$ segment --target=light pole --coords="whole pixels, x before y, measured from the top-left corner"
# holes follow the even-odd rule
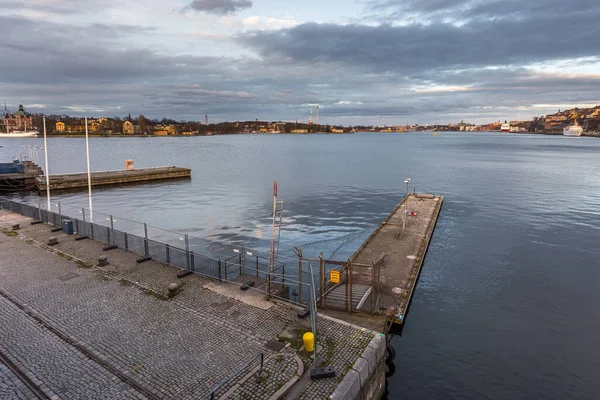
[[[407,204],[409,192],[408,186],[409,187],[410,178],[407,178],[404,182],[406,185],[406,196],[404,202],[404,211],[402,220],[403,230],[405,227],[406,219],[407,207],[406,202]]]

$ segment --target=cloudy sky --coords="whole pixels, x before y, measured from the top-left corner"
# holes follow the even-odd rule
[[[527,119],[566,108],[600,104],[600,1],[594,0],[104,0],[0,0],[0,95],[13,111],[20,102],[30,111],[51,114],[123,116],[143,113],[146,117],[202,120],[207,113],[212,122],[228,120],[307,120],[311,109],[320,104],[320,123],[388,125],[414,123],[482,122],[509,119]]]

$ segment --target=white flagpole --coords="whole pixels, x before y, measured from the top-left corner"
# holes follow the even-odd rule
[[[88,126],[87,117],[85,117],[86,144],[87,167],[88,181],[88,196],[89,202],[90,218],[90,222],[93,222],[92,199],[91,179],[90,162],[89,147]]]
[[[47,141],[46,126],[45,115],[43,118],[44,144],[45,162],[45,176],[47,192],[47,201],[48,211],[52,210],[51,209],[50,186],[50,174],[48,162]]]

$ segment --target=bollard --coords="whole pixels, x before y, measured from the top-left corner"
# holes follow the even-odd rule
[[[13,223],[11,227],[12,229],[13,230],[19,230],[20,228],[20,224],[16,223],[14,225]]]
[[[305,350],[310,353],[314,350],[314,336],[312,332],[307,332],[303,334],[303,339]]]
[[[58,241],[56,237],[53,236],[51,237],[47,240],[47,245],[51,246],[54,245],[58,244]]]
[[[104,255],[98,257],[98,266],[105,266],[109,264],[109,263],[106,256]]]
[[[170,285],[169,283],[168,289],[169,297],[172,297],[177,294],[177,292],[179,289],[179,284],[177,283],[171,283]]]

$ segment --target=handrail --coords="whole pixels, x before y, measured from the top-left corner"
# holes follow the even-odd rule
[[[258,358],[260,357],[260,367],[258,372],[258,376],[261,376],[263,367],[264,359],[264,353],[260,353],[254,357],[235,371],[235,373],[217,383],[210,392],[205,395],[202,399],[208,399],[213,400],[215,393],[231,381],[251,364]]]

